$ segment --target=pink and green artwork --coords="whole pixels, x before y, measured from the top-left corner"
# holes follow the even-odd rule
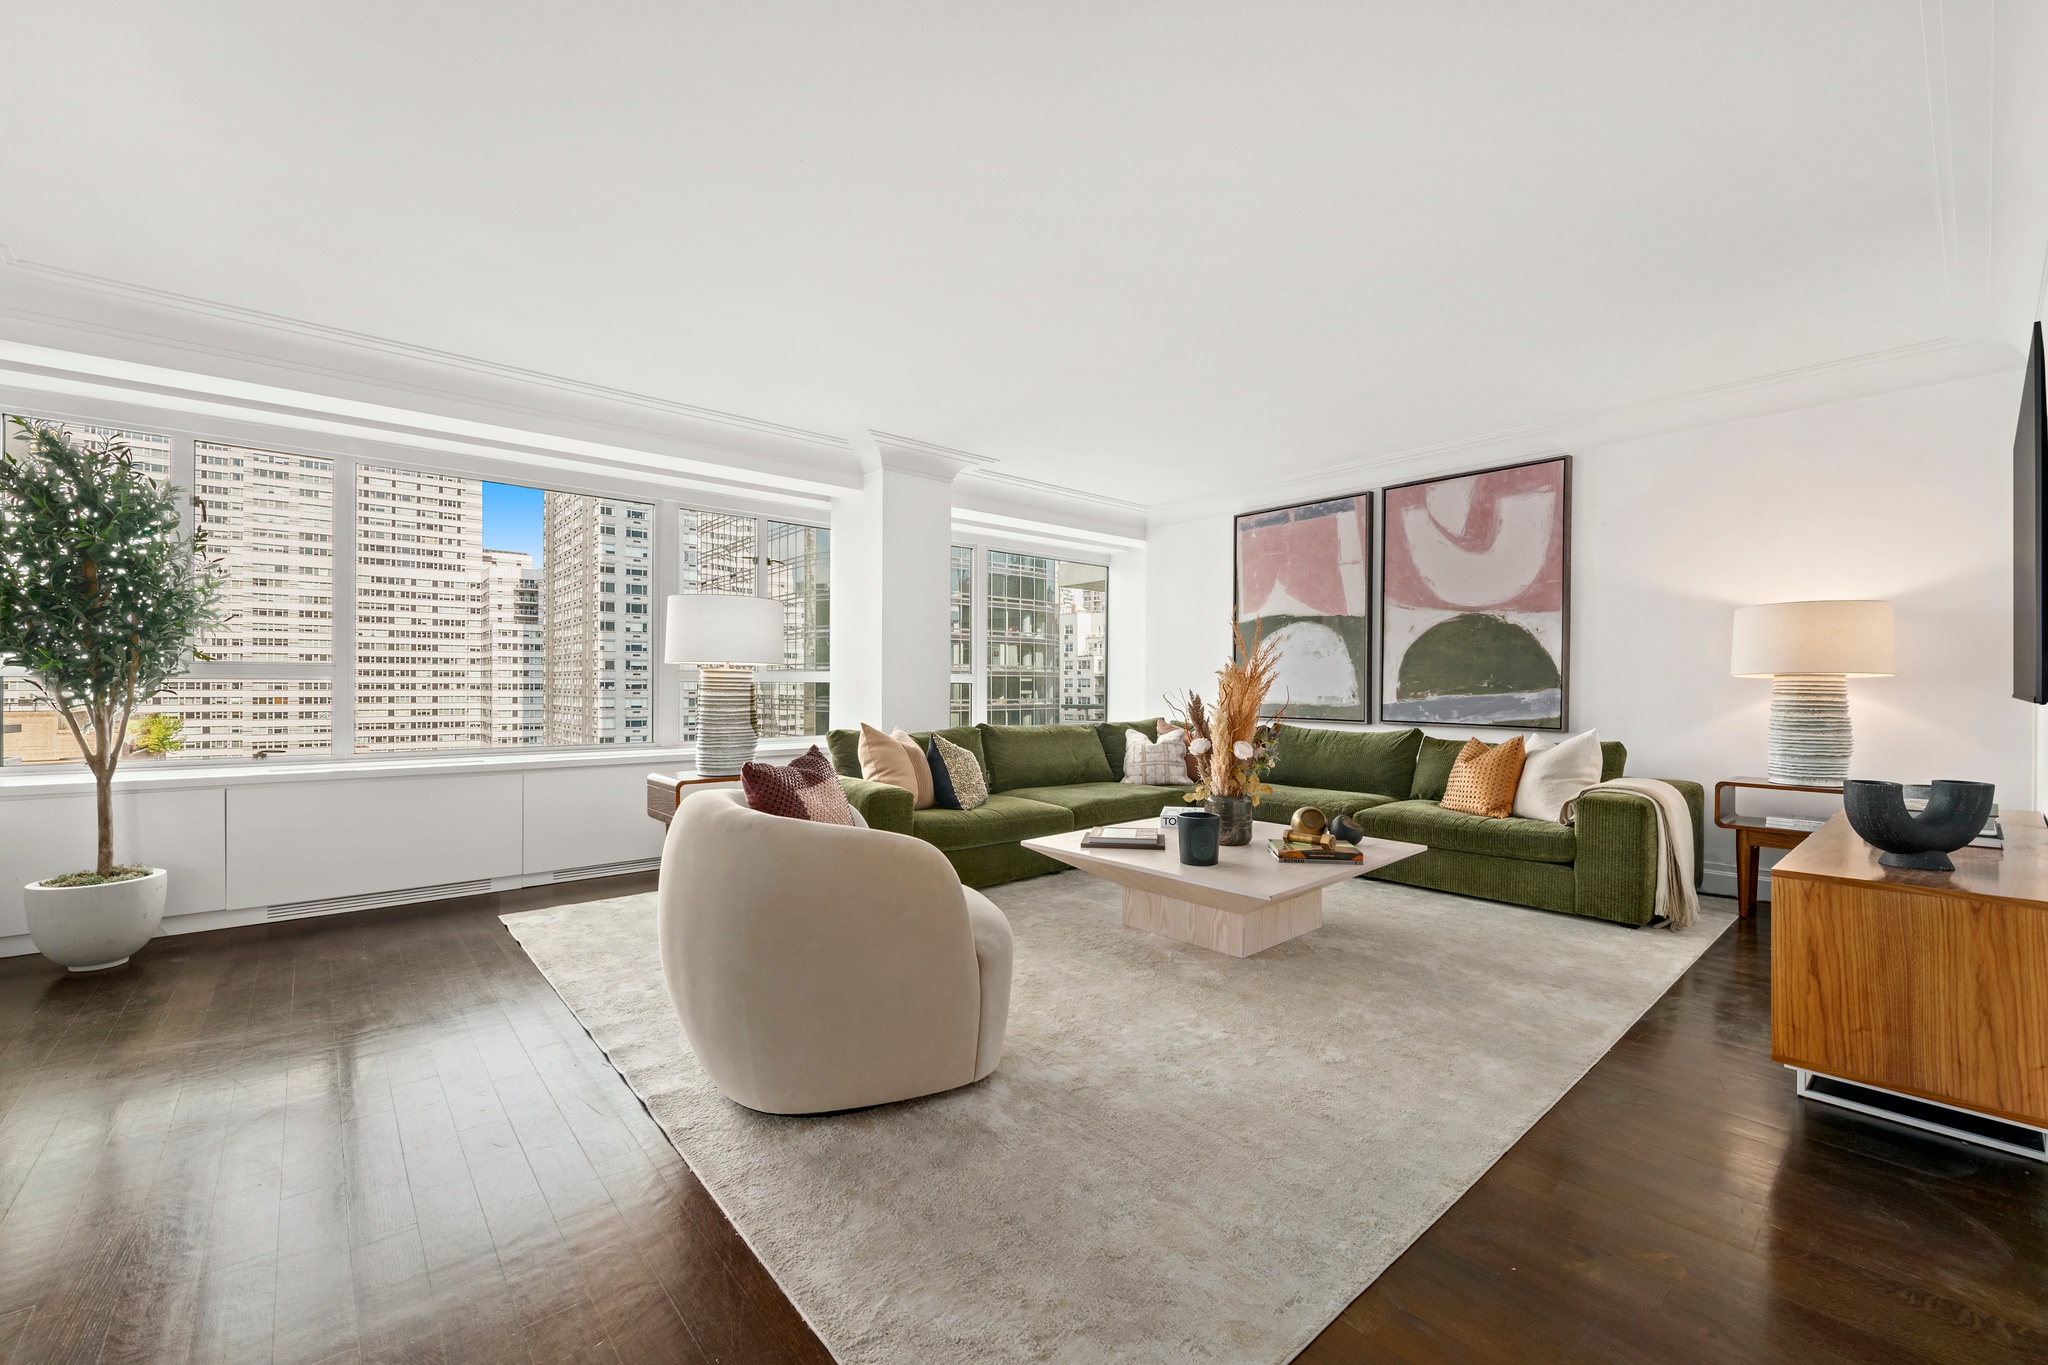
[[[1435,723],[1563,730],[1568,672],[1569,456],[1385,489],[1380,720],[1412,724]]]
[[[1270,714],[1284,703],[1288,716],[1362,721],[1368,719],[1371,494],[1359,495],[1241,515],[1236,520],[1236,613],[1245,635],[1250,638],[1255,626],[1278,645],[1279,673],[1265,712]]]

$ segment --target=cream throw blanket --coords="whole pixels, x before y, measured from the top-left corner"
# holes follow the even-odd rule
[[[1580,793],[1607,791],[1627,793],[1648,800],[1657,814],[1660,875],[1654,903],[1655,913],[1666,917],[1668,928],[1676,932],[1694,924],[1698,915],[1698,900],[1694,885],[1694,851],[1690,808],[1683,795],[1668,783],[1655,779],[1623,777],[1590,786]],[[1561,823],[1575,824],[1577,798],[1572,798],[1559,813]]]

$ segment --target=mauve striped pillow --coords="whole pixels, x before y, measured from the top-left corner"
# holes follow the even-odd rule
[[[806,753],[785,766],[751,762],[742,766],[741,781],[747,802],[751,809],[774,815],[851,826],[856,823],[831,760],[814,745]]]

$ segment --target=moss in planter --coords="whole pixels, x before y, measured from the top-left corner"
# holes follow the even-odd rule
[[[152,869],[138,866],[116,866],[110,875],[102,876],[93,872],[80,872],[49,878],[37,884],[42,887],[57,888],[70,888],[94,886],[136,879],[150,875]]]

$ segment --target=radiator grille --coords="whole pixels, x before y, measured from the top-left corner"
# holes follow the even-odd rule
[[[299,902],[267,907],[266,918],[273,921],[336,914],[489,893],[494,889],[489,878],[469,881]]]
[[[658,856],[653,858],[637,859],[554,871],[551,875],[553,881],[562,882],[612,876],[658,869],[661,860]]]

